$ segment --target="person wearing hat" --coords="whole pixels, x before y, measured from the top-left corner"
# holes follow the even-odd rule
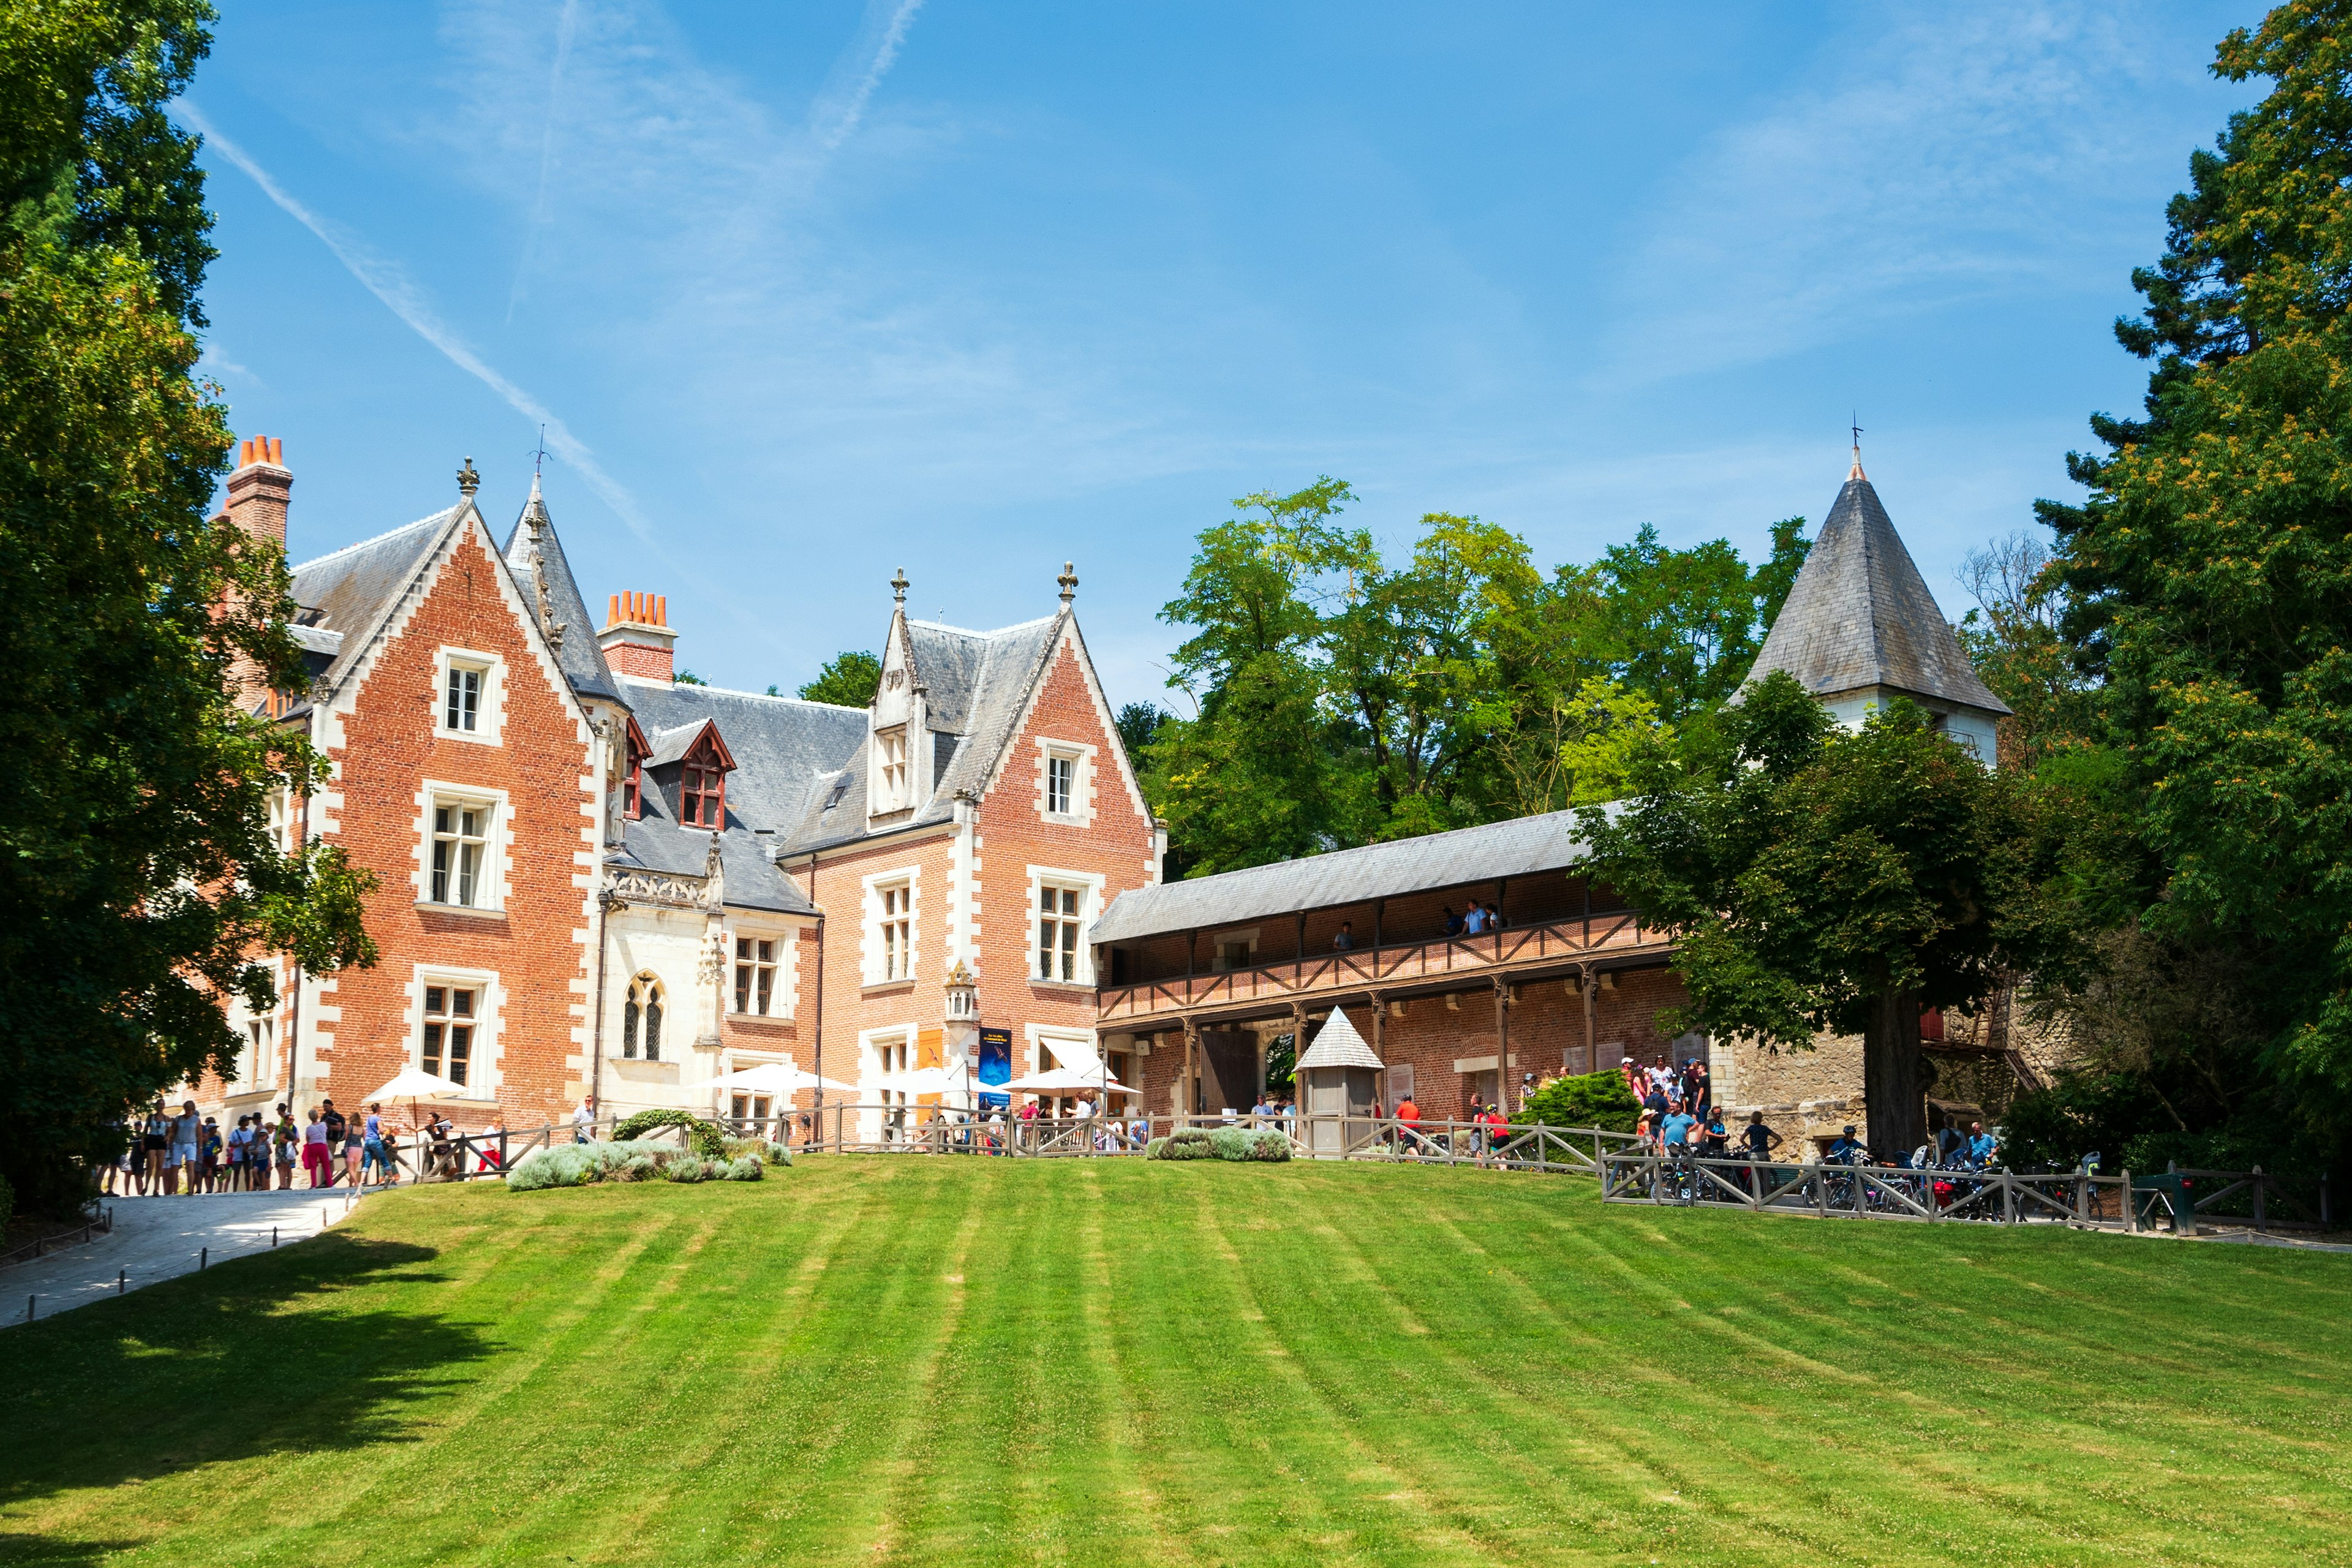
[[[1843,1128],[1841,1137],[1832,1142],[1827,1152],[1827,1158],[1833,1162],[1850,1163],[1860,1163],[1865,1156],[1864,1147],[1855,1139],[1856,1126],[1850,1124]]]

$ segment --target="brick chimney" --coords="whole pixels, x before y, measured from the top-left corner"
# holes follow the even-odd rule
[[[612,595],[607,624],[598,635],[599,645],[614,673],[665,682],[673,681],[676,633],[667,626],[666,597],[635,592]]]
[[[257,436],[240,441],[238,466],[228,478],[225,513],[251,537],[274,543],[282,552],[287,543],[287,521],[292,475],[283,463],[282,440]]]

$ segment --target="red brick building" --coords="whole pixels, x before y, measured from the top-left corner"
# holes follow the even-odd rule
[[[1076,625],[1069,568],[1054,614],[992,633],[908,620],[898,581],[877,701],[866,710],[673,681],[676,635],[659,596],[612,593],[604,626],[594,629],[538,486],[500,540],[478,509],[470,462],[453,507],[293,568],[294,633],[310,657],[311,689],[254,699],[307,733],[333,765],[324,790],[279,807],[280,831],[341,845],[381,882],[365,912],[381,963],[325,979],[280,971],[282,1003],[269,1016],[233,1018],[250,1042],[230,1082],[202,1085],[206,1109],[232,1113],[332,1096],[347,1110],[404,1068],[424,1068],[464,1088],[459,1121],[524,1126],[563,1117],[591,1091],[611,1110],[667,1105],[764,1117],[788,1109],[766,1097],[723,1094],[711,1080],[758,1062],[786,1062],[855,1085],[866,1101],[907,1100],[918,1068],[967,1066],[971,1081],[1094,1059],[1092,951],[1083,932],[1114,896],[1156,879],[1160,847]],[[276,443],[247,443],[228,486],[226,513],[256,536],[284,547],[292,479]],[[979,1016],[949,1020],[948,975],[958,968],[981,997]],[[1012,1046],[981,1061],[982,1025]]]

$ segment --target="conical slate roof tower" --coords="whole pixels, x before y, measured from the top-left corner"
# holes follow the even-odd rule
[[[1862,467],[1857,445],[1852,468],[1747,679],[1757,681],[1773,670],[1786,670],[1848,727],[1858,727],[1868,712],[1899,696],[1913,701],[1989,763],[1994,758],[1995,721],[2011,711],[1982,682],[1930,593]]]

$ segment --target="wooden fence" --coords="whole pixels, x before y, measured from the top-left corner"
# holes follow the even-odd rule
[[[2257,1170],[2242,1173],[2172,1170],[2158,1174],[2103,1176],[2085,1171],[2049,1173],[1927,1169],[1838,1163],[1791,1164],[1735,1157],[1701,1157],[1643,1151],[1606,1153],[1600,1162],[1604,1202],[1740,1208],[1755,1213],[1934,1223],[1957,1220],[2018,1224],[2042,1223],[2137,1232],[2162,1228],[2191,1236],[2216,1220],[2259,1229],[2323,1229],[2330,1221],[2326,1183],[2320,1182],[2315,1219],[2278,1214],[2284,1190],[2278,1179]]]

